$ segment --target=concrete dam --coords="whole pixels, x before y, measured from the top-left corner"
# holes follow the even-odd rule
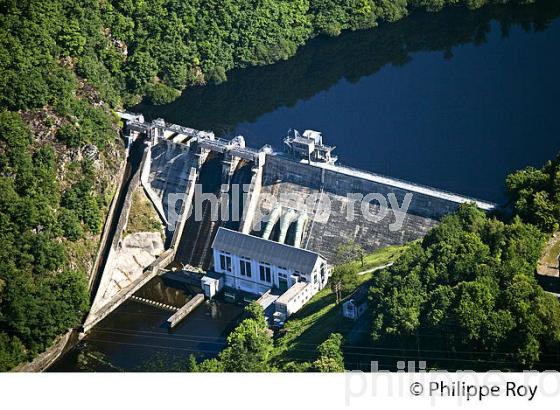
[[[268,146],[257,149],[245,146],[243,136],[227,140],[216,137],[212,132],[202,131],[167,123],[162,118],[146,123],[142,115],[120,114],[126,122],[126,133],[129,143],[141,138],[147,141],[142,164],[130,189],[141,187],[153,205],[165,227],[164,250],[156,257],[146,260],[143,269],[124,275],[112,271],[118,257],[131,203],[121,214],[120,231],[115,233],[113,254],[109,255],[92,308],[83,328],[85,333],[154,277],[167,270],[209,271],[213,266],[212,243],[220,227],[321,254],[332,265],[339,246],[352,240],[368,252],[385,246],[401,244],[420,238],[444,216],[454,211],[461,203],[474,202],[485,211],[494,210],[495,204],[368,172],[338,165],[330,147],[323,144],[321,133],[308,130],[301,135],[295,130],[284,140],[287,150],[279,153]],[[211,197],[216,200],[201,200]]]
[[[211,209],[209,200],[202,203],[202,220],[197,222],[194,211],[186,221],[175,258],[176,262],[209,269],[209,248],[217,228],[221,226],[293,245],[297,238],[298,245],[332,259],[339,244],[353,240],[369,251],[389,245],[401,244],[420,238],[445,215],[454,211],[460,203],[476,202],[479,207],[488,211],[494,208],[494,204],[391,178],[322,161],[315,161],[284,153],[274,152],[268,145],[258,150],[246,147],[239,137],[230,141],[215,138],[212,133],[180,128],[157,120],[150,124],[143,124],[143,132],[152,134],[147,188],[155,193],[152,198],[162,212],[166,221],[173,219],[168,210],[169,195],[187,194],[189,175],[194,175],[202,193],[212,193],[218,197],[231,192],[231,187],[236,184],[249,187],[247,194],[228,202],[230,219],[225,221],[210,217],[211,212],[223,214],[222,209]],[[403,218],[402,228],[397,230],[389,229],[396,221],[397,210],[378,220],[368,220],[359,209],[349,212],[349,194],[365,196],[374,192],[384,197],[393,194],[397,204],[404,204],[406,195],[410,194],[410,203]],[[253,229],[255,214],[266,216],[259,229]],[[370,214],[379,213],[380,204],[373,201],[368,205]],[[321,201],[329,204],[329,212],[323,213],[319,211]],[[237,219],[230,210],[234,205],[242,211]],[[314,198],[317,205],[310,204],[308,198]],[[300,237],[294,238],[297,226]]]

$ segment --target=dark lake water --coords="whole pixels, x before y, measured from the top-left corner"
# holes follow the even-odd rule
[[[339,161],[344,164],[488,200],[503,202],[504,179],[508,173],[528,165],[541,166],[560,150],[559,94],[560,48],[560,2],[544,1],[532,6],[518,7],[493,7],[475,11],[454,8],[438,13],[417,13],[397,23],[385,25],[374,30],[348,33],[336,38],[317,38],[301,49],[292,59],[267,67],[248,68],[230,73],[228,82],[218,86],[208,86],[189,89],[175,103],[156,107],[144,104],[131,108],[151,118],[161,117],[171,122],[201,129],[208,129],[225,136],[244,135],[249,145],[259,147],[267,143],[279,147],[283,138],[289,128],[322,130],[327,143],[337,146]]]

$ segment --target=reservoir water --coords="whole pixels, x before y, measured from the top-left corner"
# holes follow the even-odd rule
[[[474,12],[454,7],[438,13],[416,13],[397,23],[384,25],[374,30],[346,33],[337,38],[318,38],[301,48],[293,58],[267,67],[249,68],[228,73],[229,80],[223,84],[188,89],[175,103],[156,107],[145,104],[130,108],[150,119],[161,117],[170,122],[200,129],[212,130],[221,136],[244,135],[248,145],[258,147],[269,143],[281,149],[282,138],[289,128],[321,130],[328,144],[336,145],[340,163],[488,200],[504,202],[504,178],[510,172],[529,165],[540,166],[560,151],[560,79],[560,1],[545,1],[531,6],[488,7]],[[170,313],[129,300],[96,327],[88,337],[56,363],[51,370],[178,370],[184,367],[189,354],[205,357],[213,356],[223,348],[226,336],[239,318],[241,307],[217,301],[203,304],[170,334],[164,324]],[[150,298],[179,306],[192,295],[192,290],[156,279],[145,290]]]
[[[438,13],[416,13],[394,24],[387,24],[373,30],[346,33],[337,38],[317,38],[304,47],[291,59],[269,66],[233,71],[224,85],[190,88],[174,103],[162,106],[139,105],[131,110],[143,112],[150,119],[161,117],[168,121],[229,136],[243,134],[249,145],[259,147],[267,143],[281,148],[282,138],[289,128],[321,130],[328,144],[336,145],[340,163],[488,200],[503,202],[504,178],[508,173],[528,165],[540,166],[560,150],[560,124],[558,120],[560,87],[558,76],[560,69],[560,3],[552,1],[542,1],[530,6],[489,7],[475,12],[453,7]]]

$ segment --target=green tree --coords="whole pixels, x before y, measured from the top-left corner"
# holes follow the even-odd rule
[[[74,211],[65,209],[63,208],[60,214],[59,221],[65,237],[72,241],[76,241],[82,237],[84,233],[79,218]]]
[[[529,167],[509,175],[506,180],[506,185],[507,193],[514,210],[514,214],[520,216],[524,221],[535,225],[545,232],[552,232],[558,230],[560,225],[560,153],[553,161],[549,161],[543,168],[539,169]]]
[[[534,278],[535,265],[543,248],[543,234],[535,227],[516,219],[510,224],[491,219],[473,205],[461,205],[455,214],[445,217],[441,224],[431,230],[421,243],[411,246],[392,267],[374,276],[370,296],[373,318],[372,335],[375,341],[397,337],[403,339],[420,334],[438,335],[438,339],[429,341],[433,345],[440,344],[442,349],[481,352],[491,357],[498,352],[511,352],[512,366],[530,368],[540,361],[542,352],[552,349],[560,343],[560,307],[554,298],[544,292]]]
[[[352,265],[348,264],[340,265],[335,267],[329,279],[330,285],[332,290],[336,296],[336,303],[338,304],[341,300],[343,298],[354,290],[358,284],[358,280],[357,271]]]
[[[0,372],[5,372],[13,368],[21,362],[26,359],[26,351],[25,347],[17,337],[9,337],[7,334],[0,332]]]
[[[344,362],[342,348],[343,339],[341,334],[334,333],[329,336],[329,338],[318,346],[319,357],[315,361],[313,364],[313,370],[320,372],[344,372]]]
[[[271,356],[273,349],[273,342],[271,337],[268,333],[268,328],[264,318],[264,314],[261,307],[257,304],[251,304],[247,309],[248,318],[244,319],[230,334],[227,339],[227,347],[214,359],[208,359],[199,364],[195,363],[194,358],[190,358],[189,367],[190,371],[209,372],[265,372],[273,370],[270,363]]]
[[[180,92],[173,88],[163,83],[158,83],[148,87],[147,95],[151,102],[156,105],[165,104],[169,103],[176,99],[180,94]]]
[[[358,243],[352,240],[339,244],[336,250],[336,259],[339,264],[344,264],[349,263],[357,259],[361,261],[362,268],[364,265],[365,250]]]
[[[57,131],[56,135],[58,140],[66,144],[68,147],[73,148],[79,147],[84,144],[85,140],[84,136],[80,132],[76,126],[68,124],[64,124]]]

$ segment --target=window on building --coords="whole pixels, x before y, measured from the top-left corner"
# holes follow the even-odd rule
[[[327,266],[324,262],[321,266],[321,281],[324,282],[326,278],[327,274]]]
[[[287,273],[283,272],[278,272],[278,286],[281,291],[284,291],[288,289],[288,278]]]
[[[272,281],[271,273],[271,269],[269,265],[267,264],[261,264],[259,267],[259,276],[260,280],[264,282],[271,283]]]
[[[220,267],[222,271],[231,272],[231,256],[226,254],[220,254]]]
[[[250,260],[246,258],[242,258],[240,261],[240,272],[242,276],[246,276],[250,278],[251,276],[251,262]]]

